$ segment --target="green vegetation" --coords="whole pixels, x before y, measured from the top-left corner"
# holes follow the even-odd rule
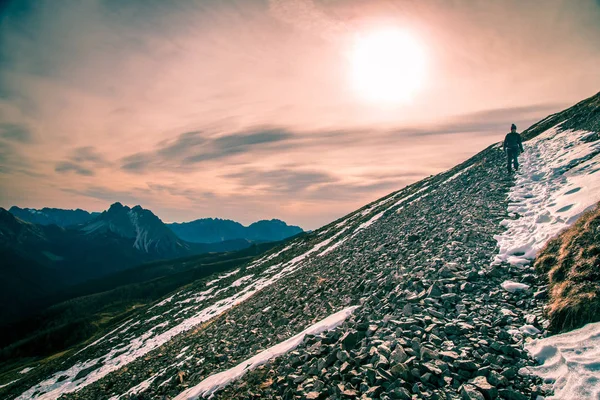
[[[550,241],[538,257],[534,265],[538,273],[542,274],[549,284],[549,304],[547,310],[550,322],[550,331],[557,332],[574,329],[591,322],[600,321],[600,202],[594,210],[589,211],[582,215],[575,224],[556,238]]]
[[[23,321],[0,327],[0,372],[13,368],[27,361],[50,355],[72,347],[127,319],[140,308],[147,306],[171,292],[199,279],[205,278],[213,274],[237,268],[280,243],[275,242],[254,245],[246,249],[233,252],[206,254],[179,259],[146,264],[77,286],[62,292],[60,296],[46,299],[46,303],[51,305],[36,315]]]

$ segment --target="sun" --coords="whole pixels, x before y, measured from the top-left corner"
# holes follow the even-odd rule
[[[425,52],[423,46],[415,37],[404,31],[394,28],[387,28],[356,36],[353,45],[350,56],[352,85],[360,97],[368,101],[380,104],[390,104],[409,102],[422,85],[425,71]]]

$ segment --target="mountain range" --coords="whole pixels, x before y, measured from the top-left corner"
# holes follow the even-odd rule
[[[20,208],[16,206],[12,206],[8,211],[21,220],[40,225],[49,225],[53,224],[62,227],[74,226],[86,223],[97,217],[100,213],[96,212],[89,212],[81,209],[69,210],[54,208],[50,208],[46,207],[41,209],[25,208]]]
[[[247,226],[235,221],[217,218],[205,218],[187,222],[165,224],[178,238],[188,242],[197,243],[215,243],[239,239],[261,242],[274,241],[279,241],[303,232],[301,227],[288,225],[282,221],[277,219],[257,221]],[[65,228],[79,227],[95,220],[102,214],[98,212],[89,212],[81,209],[71,210],[52,208],[35,209],[12,206],[9,210],[13,215],[24,221],[36,224],[45,225],[53,224]],[[142,216],[156,228],[155,219],[148,213],[152,213],[138,205],[133,207],[134,211],[127,211],[133,219],[136,214]],[[119,210],[123,213],[124,206],[117,202],[108,209],[115,217]],[[131,236],[132,225],[123,232]],[[162,226],[159,230],[161,235],[166,235]],[[121,221],[128,219],[121,215]]]
[[[227,240],[242,238],[254,241],[279,241],[303,232],[301,228],[297,226],[289,226],[285,222],[276,219],[268,220],[263,220],[253,223],[247,227],[235,221],[229,220],[206,218],[184,223],[171,223],[167,225],[178,237],[189,242],[202,243],[215,243]]]
[[[91,213],[81,210],[65,210],[45,208],[41,210],[23,209],[12,207],[10,212],[0,208],[0,256],[4,260],[0,269],[0,317],[6,322],[25,316],[37,309],[39,301],[69,286],[105,276],[151,261],[174,259],[203,253],[235,251],[246,248],[257,242],[277,241],[299,231],[280,221],[266,221],[257,223],[258,227],[266,225],[272,229],[255,230],[263,235],[253,234],[253,239],[232,235],[221,240],[208,243],[189,242],[180,238],[152,212],[138,205],[131,208],[118,202],[111,205],[109,209],[101,213]],[[200,236],[202,227],[194,227]]]

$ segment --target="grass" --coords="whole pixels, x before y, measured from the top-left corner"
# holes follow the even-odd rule
[[[600,321],[600,202],[595,208],[583,214],[571,227],[549,242],[537,258],[534,264],[536,271],[548,281],[549,303],[546,310],[550,323],[549,330],[553,332],[566,331],[580,327],[588,323]]]

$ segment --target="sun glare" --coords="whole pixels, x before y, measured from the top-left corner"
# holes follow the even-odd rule
[[[351,78],[353,86],[360,96],[366,100],[380,104],[409,102],[422,85],[424,76],[425,58],[423,46],[412,35],[398,29],[390,28],[359,35],[355,38],[351,54]]]

